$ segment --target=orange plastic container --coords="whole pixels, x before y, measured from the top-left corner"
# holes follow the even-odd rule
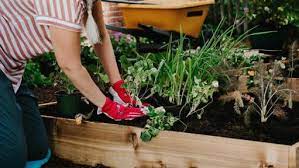
[[[117,6],[122,10],[124,19],[125,27],[129,29],[137,29],[139,24],[141,24],[153,26],[162,30],[171,31],[181,32],[185,34],[193,37],[198,38],[203,24],[205,20],[209,10],[209,6],[216,2],[213,0],[146,0],[142,2],[150,3],[152,4],[120,4]]]

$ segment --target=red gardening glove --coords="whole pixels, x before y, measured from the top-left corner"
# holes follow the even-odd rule
[[[127,106],[122,105],[117,103],[113,101],[108,98],[106,98],[106,101],[103,107],[98,109],[98,114],[104,113],[107,116],[112,119],[116,121],[127,120],[132,120],[139,117],[145,116],[146,112],[146,109],[138,108]]]
[[[125,81],[121,80],[117,82],[110,87],[109,91],[112,96],[114,101],[120,104],[125,105],[129,104],[136,107],[138,105],[137,101],[132,98],[128,93],[126,89],[123,86],[124,82]],[[150,105],[146,103],[142,103],[143,106],[148,106]]]

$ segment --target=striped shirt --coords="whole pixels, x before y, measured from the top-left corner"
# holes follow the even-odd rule
[[[21,82],[27,60],[52,50],[53,49],[50,38],[49,30],[49,26],[55,26],[72,31],[81,32],[82,19],[83,15],[86,11],[86,6],[83,0],[0,0],[0,69],[11,80],[15,93],[18,89]]]

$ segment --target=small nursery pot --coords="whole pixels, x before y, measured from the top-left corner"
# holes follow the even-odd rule
[[[81,94],[77,92],[72,94],[67,94],[67,93],[63,91],[58,91],[60,92],[56,92],[55,94],[57,101],[57,110],[58,114],[62,116],[62,117],[73,118],[74,118],[76,114],[80,113],[81,98]]]

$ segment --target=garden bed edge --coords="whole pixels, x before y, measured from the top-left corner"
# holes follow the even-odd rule
[[[229,168],[241,168],[271,166],[282,168],[296,168],[299,162],[298,152],[299,143],[291,146],[244,140],[205,135],[168,131],[162,131],[159,135],[150,142],[145,143],[141,141],[139,137],[142,130],[141,128],[104,123],[91,122],[87,121],[77,126],[75,120],[49,116],[43,116],[48,133],[53,153],[59,157],[70,160],[76,163],[91,165],[101,164],[112,167],[132,168],[133,167],[179,167],[177,168],[191,167],[218,168],[216,167]]]

